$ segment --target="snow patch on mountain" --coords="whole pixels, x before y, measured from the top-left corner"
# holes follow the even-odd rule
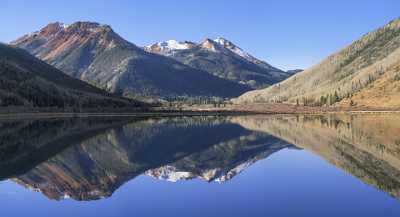
[[[219,44],[235,53],[240,56],[246,59],[252,59],[255,58],[251,56],[251,55],[244,51],[240,48],[228,40],[225,39],[221,37],[218,38],[214,40],[214,41]]]
[[[147,175],[155,178],[161,180],[165,180],[171,182],[176,182],[180,180],[186,180],[195,178],[195,175],[190,172],[182,171],[178,171],[175,167],[167,165],[156,169],[150,170],[145,172],[145,175]]]
[[[157,44],[164,49],[173,49],[177,50],[188,49],[189,47],[186,42],[181,42],[174,40],[170,40],[163,42]]]
[[[182,42],[175,40],[169,40],[161,42],[160,42],[147,46],[144,47],[145,50],[151,52],[158,53],[166,55],[169,55],[173,53],[173,51],[179,50],[183,50],[193,48],[191,47],[195,46],[195,43],[187,41]]]
[[[240,48],[230,41],[224,38],[220,37],[219,37],[213,41],[228,49],[234,53],[249,61],[253,63],[258,64],[264,62],[254,57]]]

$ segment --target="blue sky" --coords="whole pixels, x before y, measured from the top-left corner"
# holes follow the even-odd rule
[[[140,46],[169,39],[200,41],[206,37],[213,38],[220,36],[225,37],[255,56],[265,60],[273,65],[284,69],[305,68],[317,63],[328,55],[347,45],[364,34],[379,27],[400,16],[400,0],[337,0],[333,1],[311,0],[279,0],[274,1],[264,0],[229,0],[193,0],[189,1],[177,0],[96,0],[37,0],[33,1],[11,0],[2,0],[0,7],[1,42],[9,42],[26,33],[38,30],[50,22],[58,21],[66,23],[71,23],[77,21],[94,21],[111,25],[115,31],[128,40]]]

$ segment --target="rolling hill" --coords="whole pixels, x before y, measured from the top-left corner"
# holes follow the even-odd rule
[[[282,82],[265,89],[248,92],[233,101],[237,103],[252,102],[285,103],[319,106],[339,105],[344,106],[362,106],[394,108],[400,107],[400,19],[397,19],[384,26],[374,31],[367,34],[347,47],[332,55],[327,58],[320,63],[304,71],[297,74]]]

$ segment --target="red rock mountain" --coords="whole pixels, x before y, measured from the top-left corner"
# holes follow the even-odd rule
[[[99,87],[115,93],[120,93],[127,96],[152,97],[200,96],[208,96],[229,97],[236,96],[250,89],[246,86],[225,80],[201,70],[192,68],[177,61],[160,55],[149,53],[124,39],[112,30],[110,26],[89,22],[77,22],[71,25],[66,25],[59,23],[51,23],[39,31],[26,35],[11,43],[26,50],[32,54],[74,77],[81,79]]]

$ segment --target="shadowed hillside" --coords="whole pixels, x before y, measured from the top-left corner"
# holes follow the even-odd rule
[[[145,104],[115,96],[79,80],[70,77],[51,66],[37,59],[21,49],[14,48],[0,43],[0,109],[22,107],[27,110],[31,108],[52,108],[57,110],[76,109],[94,109],[100,107],[103,109],[111,108],[134,107],[142,106]]]
[[[113,118],[109,117],[99,118],[94,117],[92,118],[63,118],[38,119],[23,119],[19,120],[7,119],[0,119],[0,179],[3,179],[20,175],[25,173],[39,164],[58,154],[63,150],[71,146],[79,144],[83,140],[90,138],[104,131],[109,128],[136,121],[136,118]]]

